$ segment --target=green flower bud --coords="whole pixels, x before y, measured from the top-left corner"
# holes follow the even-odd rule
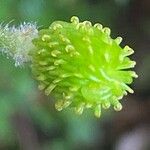
[[[51,95],[55,98],[56,102],[56,109],[61,110],[67,107],[73,107],[78,114],[82,114],[82,113],[85,108],[89,108],[93,109],[95,116],[100,117],[102,108],[107,109],[112,105],[117,112],[123,108],[120,102],[119,102],[122,97],[128,93],[126,92],[133,93],[133,91],[128,85],[132,83],[133,77],[137,77],[136,72],[128,70],[134,67],[136,63],[127,56],[132,55],[133,51],[128,45],[121,49],[120,44],[122,40],[121,36],[113,40],[110,36],[110,32],[111,32],[109,28],[103,28],[101,24],[96,23],[93,27],[90,21],[79,22],[79,20],[76,16],[71,18],[71,23],[61,21],[57,21],[51,24],[51,25],[48,29],[44,29],[39,32],[39,37],[33,40],[35,47],[32,53],[32,69],[34,74],[36,78],[39,82],[39,89],[44,90],[46,95]]]

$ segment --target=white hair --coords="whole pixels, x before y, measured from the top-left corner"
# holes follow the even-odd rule
[[[0,51],[4,54],[6,54],[7,58],[12,57],[15,61],[15,66],[22,66],[25,62],[29,62],[31,60],[31,56],[29,56],[29,51],[34,48],[34,45],[32,44],[32,40],[38,36],[38,32],[36,23],[25,23],[25,22],[16,27],[15,26],[9,27],[8,23],[7,25],[0,24]]]

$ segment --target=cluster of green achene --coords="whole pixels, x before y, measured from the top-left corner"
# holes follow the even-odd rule
[[[32,58],[32,69],[34,74],[36,78],[39,82],[39,89],[44,90],[46,95],[52,95],[56,101],[55,108],[60,111],[68,106],[74,108],[77,113],[81,115],[85,108],[89,108],[93,109],[95,116],[100,117],[101,113],[101,108],[107,109],[112,105],[116,111],[120,111],[122,108],[120,101],[124,95],[128,92],[133,94],[133,91],[128,85],[132,83],[133,77],[137,77],[136,72],[128,70],[134,67],[136,63],[128,58],[129,55],[133,54],[134,51],[128,46],[121,48],[119,44],[121,43],[122,39],[120,36],[115,39],[110,38],[110,29],[106,27],[103,28],[101,24],[97,23],[93,27],[90,21],[79,22],[79,20],[76,16],[71,18],[71,23],[61,21],[57,21],[51,24],[51,25],[48,29],[44,29],[39,32],[38,38],[34,39],[33,43],[35,47],[31,54]]]

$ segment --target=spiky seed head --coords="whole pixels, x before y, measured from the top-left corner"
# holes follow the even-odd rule
[[[119,37],[113,40],[110,36],[110,28],[103,28],[101,24],[96,23],[93,27],[89,21],[79,22],[78,18],[74,16],[71,19],[71,23],[60,21],[52,23],[49,29],[44,29],[39,32],[39,37],[33,41],[35,48],[32,54],[32,69],[34,73],[36,78],[39,82],[39,88],[45,91],[46,95],[52,95],[56,100],[56,109],[61,110],[67,107],[73,107],[78,114],[82,114],[83,110],[86,108],[92,108],[94,112],[95,116],[100,117],[102,108],[107,109],[112,105],[116,111],[120,111],[122,107],[121,103],[119,102],[122,97],[128,93],[126,92],[133,93],[133,91],[128,85],[132,83],[133,77],[137,77],[136,72],[128,70],[134,67],[135,63],[134,61],[127,57],[133,53],[133,50],[127,46],[122,49],[119,45],[123,39]]]

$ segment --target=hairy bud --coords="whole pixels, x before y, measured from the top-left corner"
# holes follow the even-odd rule
[[[6,54],[8,58],[11,57],[15,60],[15,66],[20,66],[27,62],[31,60],[31,56],[29,56],[29,51],[34,48],[33,47],[32,40],[37,37],[38,33],[37,27],[36,24],[28,23],[23,23],[17,27],[13,26],[14,27],[9,27],[9,25],[5,25],[1,24],[0,27],[0,51],[4,54]]]

